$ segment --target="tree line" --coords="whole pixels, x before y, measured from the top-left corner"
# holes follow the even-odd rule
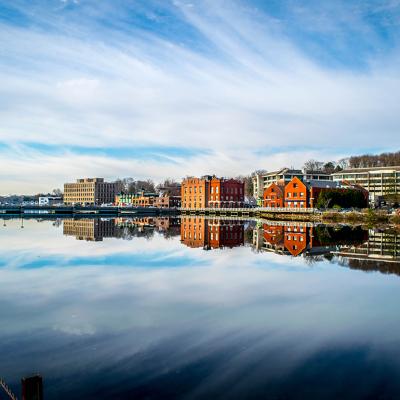
[[[319,171],[327,173],[332,173],[340,171],[347,168],[360,168],[381,167],[396,166],[400,165],[400,151],[395,152],[387,152],[376,155],[366,154],[358,156],[352,156],[347,158],[343,158],[337,161],[332,161],[324,162],[313,159],[306,161],[303,166],[303,169],[307,171]]]

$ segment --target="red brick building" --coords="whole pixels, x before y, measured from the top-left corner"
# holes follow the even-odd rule
[[[218,178],[214,176],[206,176],[201,178],[188,178],[184,179],[181,186],[182,208],[190,208],[194,209],[203,208],[235,208],[244,206],[244,183],[234,179],[230,179]]]
[[[308,208],[308,203],[309,195],[307,186],[298,177],[294,177],[285,187],[284,196],[285,207],[290,208]]]
[[[263,197],[263,207],[268,207],[277,208],[284,207],[284,199],[285,189],[284,185],[275,183],[273,183],[265,189]]]

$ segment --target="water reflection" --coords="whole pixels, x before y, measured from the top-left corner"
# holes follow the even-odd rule
[[[385,273],[392,273],[400,275],[400,233],[392,230],[367,229],[360,227],[316,225],[311,223],[285,223],[269,222],[255,227],[253,235],[253,246],[256,251],[266,251],[295,257],[302,256],[309,261],[329,260],[351,268],[367,271],[379,271]]]
[[[105,398],[198,399],[274,398],[297,399],[353,399],[376,398],[395,399],[400,397],[400,320],[397,313],[400,300],[399,257],[399,236],[396,232],[295,223],[285,224],[234,219],[225,221],[187,217],[171,218],[40,220],[26,219],[22,230],[20,220],[8,220],[0,230],[0,353],[0,375],[18,393],[21,377],[39,372],[45,379],[45,399],[101,399]],[[358,269],[379,271],[384,273],[364,273]]]

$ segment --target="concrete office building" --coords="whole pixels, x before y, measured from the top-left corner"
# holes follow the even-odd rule
[[[64,184],[64,203],[66,204],[99,205],[105,203],[113,203],[115,199],[115,195],[117,190],[117,184],[114,182],[105,182],[103,178],[85,178],[76,180],[76,183],[68,183]]]
[[[352,184],[356,184],[366,189],[369,193],[369,199],[371,203],[374,203],[384,196],[395,194],[400,195],[400,166],[394,166],[390,167],[381,167],[359,168],[353,168],[334,173],[332,175],[333,180],[341,182],[343,181]]]

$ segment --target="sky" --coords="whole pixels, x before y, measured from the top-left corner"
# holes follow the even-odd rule
[[[109,180],[126,177],[150,178],[159,183],[165,178],[179,179],[188,175],[215,174],[226,177],[248,174],[257,169],[271,170],[285,166],[301,167],[310,157],[328,161],[359,154],[400,150],[400,0],[333,0],[329,1],[307,0],[57,0],[0,0],[0,195],[46,192],[81,177],[104,177]]]

